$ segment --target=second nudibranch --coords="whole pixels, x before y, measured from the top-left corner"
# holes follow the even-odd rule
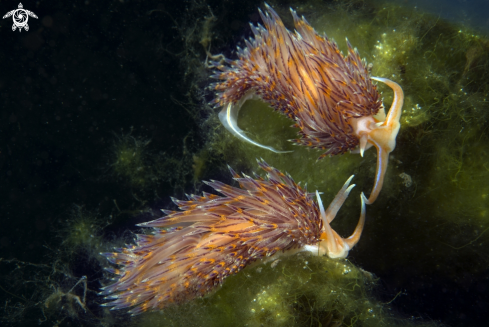
[[[234,61],[226,60],[227,65],[216,65],[218,70],[212,77],[221,80],[211,86],[217,93],[214,103],[218,107],[222,107],[219,117],[224,126],[234,135],[257,146],[279,153],[289,151],[279,151],[269,146],[262,145],[252,140],[238,127],[237,120],[238,112],[245,101],[252,98],[262,99],[278,111],[295,121],[295,127],[300,128],[300,138],[292,141],[298,144],[325,150],[320,159],[330,155],[342,154],[349,151],[358,152],[363,156],[364,151],[373,145],[377,150],[377,165],[375,182],[367,203],[373,203],[381,190],[387,166],[389,153],[395,148],[403,102],[403,91],[397,83],[384,78],[370,76],[366,63],[347,40],[348,55],[344,57],[335,42],[317,33],[304,18],[300,19],[295,11],[291,10],[296,30],[294,34],[286,29],[280,18],[272,8],[265,4],[268,13],[259,12],[265,26],[249,24],[255,37],[245,41],[246,45],[244,49],[238,48],[238,59]],[[394,100],[387,116],[377,89],[372,80],[380,81],[394,90]]]
[[[307,251],[315,255],[327,255],[332,258],[345,258],[352,247],[359,241],[365,223],[365,197],[361,194],[362,204],[360,218],[352,236],[343,239],[329,226],[354,186],[349,184],[353,176],[348,179],[325,211],[318,192],[309,193],[289,176],[270,166],[263,161],[258,161],[259,166],[267,173],[267,178],[242,176],[230,169],[234,179],[240,186],[235,187],[216,181],[205,183],[223,195],[207,194],[200,196],[191,195],[187,201],[173,200],[182,211],[176,212],[165,210],[166,216],[138,226],[155,228],[151,235],[138,235],[136,245],[120,249],[115,253],[103,254],[113,263],[121,266],[116,269],[107,269],[118,276],[114,283],[103,288],[100,294],[110,301],[102,305],[118,309],[131,308],[130,313],[137,314],[145,311],[162,309],[173,303],[180,303],[204,295],[218,286],[229,276],[259,260],[274,260],[281,255]]]

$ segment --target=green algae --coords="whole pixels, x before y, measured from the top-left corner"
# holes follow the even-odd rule
[[[60,232],[62,239],[63,237],[62,245],[71,252],[84,251],[91,256],[96,255],[102,250],[104,242],[103,240],[102,233],[103,228],[111,223],[111,219],[107,219],[104,223],[103,221],[96,212],[91,212],[80,206],[74,206],[70,215],[66,219],[64,228]]]
[[[113,145],[113,162],[111,165],[115,174],[126,181],[132,186],[139,188],[145,188],[154,179],[148,162],[148,154],[147,147],[150,143],[150,141],[127,134],[117,138]]]
[[[370,274],[356,267],[347,260],[333,260],[326,257],[316,257],[305,253],[281,259],[277,262],[262,264],[251,268],[247,268],[238,274],[228,278],[222,287],[212,295],[182,305],[169,307],[158,313],[145,314],[138,323],[139,326],[273,326],[383,326],[413,325],[402,321],[396,322],[389,310],[389,306],[371,298],[370,293],[377,280]]]
[[[116,135],[111,147],[111,151],[108,163],[110,175],[132,191],[135,198],[144,205],[147,201],[151,201],[158,197],[156,190],[163,185],[180,193],[188,182],[188,177],[192,171],[196,169],[195,162],[192,169],[192,158],[197,159],[186,147],[188,135],[184,138],[183,146],[183,150],[181,154],[170,154],[163,152],[156,152],[151,146],[151,140],[140,136],[133,136],[132,131],[126,134]],[[122,207],[117,210],[123,211]]]

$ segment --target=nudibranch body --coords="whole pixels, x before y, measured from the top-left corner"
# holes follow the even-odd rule
[[[368,203],[373,203],[381,190],[389,154],[395,147],[395,140],[400,127],[399,122],[403,100],[403,91],[395,82],[382,78],[370,77],[365,60],[361,59],[357,50],[347,41],[348,55],[344,57],[336,43],[317,33],[304,18],[300,19],[295,12],[291,9],[296,31],[292,33],[286,29],[280,18],[272,8],[265,4],[268,14],[264,14],[259,10],[264,26],[250,24],[254,38],[245,41],[246,45],[244,49],[238,48],[238,61],[225,60],[228,65],[216,65],[218,71],[212,77],[221,80],[211,86],[217,93],[214,103],[218,107],[224,107],[219,115],[221,122],[234,135],[248,142],[275,152],[284,152],[256,143],[244,134],[237,124],[237,118],[240,107],[247,99],[258,98],[268,103],[275,109],[295,121],[295,127],[300,128],[300,137],[292,142],[325,151],[319,158],[331,155],[343,154],[348,151],[357,151],[361,154],[372,145],[376,147],[378,154],[376,179]],[[372,79],[385,83],[394,90],[394,102],[386,118],[384,108],[376,86],[372,83]]]
[[[313,201],[314,195],[294,182],[292,178],[269,166],[263,161],[259,161],[259,165],[267,174],[267,178],[240,176],[230,169],[234,179],[239,183],[240,189],[217,181],[205,183],[225,196],[204,193],[202,197],[191,195],[188,201],[172,200],[184,211],[175,212],[163,210],[168,216],[139,225],[154,228],[153,235],[138,235],[136,245],[121,249],[116,253],[103,254],[112,262],[123,267],[109,270],[119,276],[114,284],[104,287],[101,294],[112,301],[104,304],[115,309],[132,308],[129,313],[138,314],[145,311],[162,309],[171,303],[180,303],[203,295],[220,285],[226,277],[236,273],[257,260],[272,260],[281,255],[309,251],[316,255],[327,255],[333,258],[344,258],[359,239],[365,222],[365,197],[361,194],[362,210],[355,232],[349,238],[343,239],[329,226],[354,185],[348,186],[353,176],[349,178],[325,211],[316,190],[317,203]]]

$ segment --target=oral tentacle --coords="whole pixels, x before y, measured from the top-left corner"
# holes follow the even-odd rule
[[[394,97],[393,102],[385,120],[385,125],[396,123],[400,123],[399,122],[401,116],[404,97],[403,91],[401,87],[395,82],[385,78],[375,77],[371,77],[371,79],[382,82],[390,87],[394,92]]]
[[[320,246],[324,252],[326,254],[331,258],[342,258],[346,257],[349,251],[359,240],[362,233],[365,220],[365,204],[366,200],[362,192],[361,197],[362,207],[359,221],[352,235],[348,238],[343,238],[330,226],[330,222],[334,219],[338,211],[355,185],[356,184],[350,185],[349,184],[354,176],[352,175],[345,183],[326,210],[325,211],[318,191],[316,191],[316,195],[321,217],[323,221],[322,233],[320,238],[324,243]]]
[[[383,186],[383,183],[388,164],[388,157],[390,152],[385,151],[384,149],[377,144],[374,144],[377,149],[377,162],[375,180],[374,185],[367,201],[365,202],[368,204],[374,203],[378,196]]]
[[[337,213],[347,198],[351,190],[355,185],[356,184],[350,185],[352,186],[349,185],[354,176],[353,174],[345,183],[339,191],[327,209],[324,216],[323,220],[326,219],[325,222],[327,221],[329,223],[334,220],[335,217]]]
[[[376,200],[382,188],[385,174],[387,167],[389,154],[395,149],[397,136],[400,128],[400,120],[404,96],[401,87],[396,83],[388,79],[376,77],[372,77],[372,79],[382,82],[391,87],[394,92],[394,97],[393,102],[384,122],[375,128],[368,132],[368,142],[376,147],[377,151],[377,164],[375,182],[370,195],[366,203],[371,204]]]
[[[360,196],[361,198],[361,214],[359,220],[355,229],[351,236],[343,240],[348,246],[350,249],[354,247],[358,242],[362,234],[365,222],[366,210],[365,205],[367,200],[363,193],[363,191]]]
[[[320,211],[321,217],[323,221],[323,234],[320,238],[325,239],[327,252],[329,253],[337,253],[338,251],[336,240],[337,235],[331,227],[329,223],[328,219],[325,213],[324,207],[318,191],[316,191],[316,195],[318,204]]]

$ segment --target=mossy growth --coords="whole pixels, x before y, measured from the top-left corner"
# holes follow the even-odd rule
[[[104,222],[102,218],[95,212],[92,212],[87,210],[81,206],[74,205],[71,213],[66,220],[63,228],[60,232],[60,237],[63,237],[62,245],[72,253],[82,250],[91,255],[98,255],[102,248],[104,243],[102,233],[103,228],[109,225],[111,221],[110,217]]]
[[[394,318],[388,306],[373,299],[369,294],[376,281],[371,274],[356,267],[347,260],[333,260],[326,257],[316,257],[305,253],[289,257],[285,257],[277,262],[272,262],[245,269],[237,275],[229,277],[218,291],[202,299],[198,299],[182,305],[169,307],[157,313],[144,314],[135,324],[139,326],[276,326],[407,326],[415,325],[407,320]],[[434,324],[425,324],[425,326],[434,326]]]
[[[101,325],[98,320],[89,310],[87,298],[88,289],[86,276],[75,276],[65,260],[64,253],[58,249],[53,252],[50,264],[25,262],[17,259],[0,260],[0,265],[7,269],[2,277],[3,285],[0,286],[1,290],[12,296],[11,300],[5,302],[0,320],[1,326],[27,326],[40,325],[61,326],[73,324],[80,325],[90,325],[94,326]]]
[[[150,143],[150,141],[142,138],[134,137],[129,134],[118,137],[113,146],[113,162],[111,165],[115,174],[127,181],[132,186],[139,188],[145,188],[152,181],[152,175],[149,170],[148,163],[148,158],[147,147]]]
[[[132,131],[127,134],[117,135],[112,146],[112,151],[108,164],[113,175],[121,182],[125,184],[125,188],[130,187],[134,197],[144,205],[151,197],[150,194],[154,194],[157,199],[158,186],[165,183],[166,188],[170,188],[177,192],[181,192],[187,183],[192,171],[192,155],[186,148],[184,143],[183,154],[170,154],[163,152],[158,152],[150,147],[151,140],[140,136],[133,136]]]

